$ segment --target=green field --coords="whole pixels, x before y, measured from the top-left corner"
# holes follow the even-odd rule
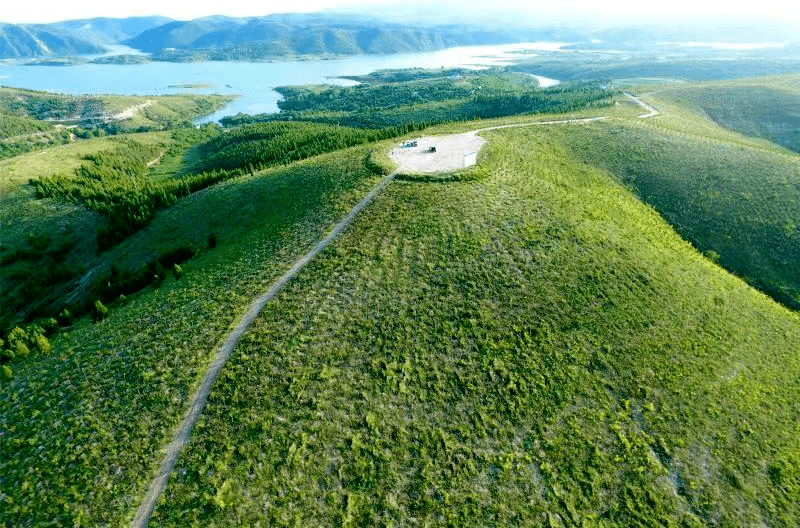
[[[322,254],[308,264],[259,315],[226,365],[156,508],[150,526],[797,526],[800,521],[800,355],[799,275],[800,157],[745,124],[771,122],[762,106],[771,100],[757,90],[748,107],[739,88],[687,83],[635,89],[662,114],[642,120],[643,108],[618,95],[575,112],[444,124],[415,134],[453,133],[497,125],[607,115],[607,121],[512,128],[481,133],[488,140],[470,181],[393,181]],[[1,293],[62,264],[77,266],[64,297],[89,306],[98,299],[108,307],[107,317],[80,317],[50,338],[51,349],[8,364],[13,375],[0,381],[0,526],[120,526],[130,522],[216,349],[256,296],[263,292],[379,182],[387,151],[411,135],[375,142],[371,131],[305,123],[266,124],[225,131],[212,127],[95,138],[0,160]],[[37,197],[29,181],[56,171],[110,184],[126,178],[167,188],[227,159],[232,170],[158,211],[137,231],[98,254],[97,233],[109,220],[90,205]],[[741,82],[791,94],[791,77]],[[139,168],[126,176],[117,156],[128,147]],[[708,118],[736,103],[737,123]],[[289,148],[313,158],[293,162]],[[58,262],[65,239],[75,244]],[[145,170],[141,164],[158,153],[158,162]],[[729,94],[710,103],[703,93]],[[320,137],[296,136],[307,129]]]

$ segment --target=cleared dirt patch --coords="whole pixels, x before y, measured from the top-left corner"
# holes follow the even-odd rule
[[[405,147],[401,146],[392,150],[391,157],[398,165],[397,172],[403,174],[424,174],[454,171],[465,167],[465,157],[469,160],[469,155],[478,152],[486,140],[478,136],[476,131],[455,135],[422,137],[416,140],[416,146]],[[430,151],[431,147],[435,148],[435,152]]]
[[[120,121],[133,118],[135,114],[145,108],[150,106],[155,102],[152,100],[147,100],[146,102],[136,105],[134,105],[119,113],[113,115],[108,118],[109,121]]]

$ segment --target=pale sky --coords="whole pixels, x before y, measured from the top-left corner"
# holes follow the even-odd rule
[[[481,13],[481,20],[489,13],[497,13],[497,19],[507,18],[500,13],[514,13],[518,21],[526,16],[535,21],[611,22],[617,19],[624,22],[644,18],[669,17],[672,21],[677,17],[687,23],[718,20],[721,16],[784,23],[788,20],[800,20],[800,3],[793,0],[764,0],[744,2],[733,0],[609,0],[537,0],[533,2],[516,0],[491,0],[486,8],[465,8],[466,2],[462,0],[408,0],[397,2],[379,2],[364,0],[303,0],[299,1],[207,0],[134,0],[130,2],[119,2],[115,0],[6,0],[0,8],[0,21],[15,23],[40,23],[82,18],[105,17],[121,17],[141,15],[161,15],[183,20],[218,14],[239,17],[291,12],[311,12],[332,9],[352,11],[368,10],[374,13],[396,14],[400,16],[426,12],[436,18],[428,22],[462,22],[466,11],[474,10]],[[448,8],[453,15],[452,21],[444,18]]]

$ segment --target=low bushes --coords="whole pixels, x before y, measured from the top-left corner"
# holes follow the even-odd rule
[[[50,318],[41,320],[34,324],[29,324],[23,328],[15,327],[6,335],[4,339],[0,339],[0,365],[3,369],[0,373],[0,378],[10,379],[13,375],[13,371],[10,365],[15,362],[26,359],[32,354],[48,355],[53,351],[47,336],[51,335],[58,329],[58,324],[55,319]]]

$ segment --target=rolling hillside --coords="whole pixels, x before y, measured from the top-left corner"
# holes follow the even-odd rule
[[[710,119],[720,125],[747,135],[765,138],[800,154],[800,78],[797,74],[753,80],[727,81],[719,82],[699,87],[688,86],[684,88],[675,87],[659,93],[660,98],[703,113]]]
[[[589,522],[610,526],[794,525],[797,521],[798,463],[797,394],[800,319],[696,253],[658,216],[605,174],[572,157],[544,127],[493,132],[484,160],[489,174],[484,180],[469,183],[392,185],[350,230],[302,273],[258,318],[212,392],[210,402],[152,520],[159,526],[255,524],[286,525],[571,525]]]
[[[678,187],[684,158],[695,151],[701,134],[779,176],[794,159],[777,147],[729,132],[665,102],[664,115],[641,121],[629,106],[584,110],[614,117],[594,124],[565,124],[488,132],[478,180],[447,183],[392,182],[337,241],[300,273],[255,321],[214,386],[208,404],[156,510],[153,525],[463,525],[736,526],[740,525],[795,526],[800,516],[795,499],[800,490],[799,398],[800,318],[702,255],[653,209],[637,199],[638,188],[620,174]],[[158,213],[151,224],[113,249],[113,260],[130,269],[179,247],[198,247],[197,255],[142,291],[110,303],[108,317],[94,324],[85,318],[51,339],[54,351],[15,365],[14,378],[0,383],[3,455],[0,461],[1,524],[119,525],[129,522],[218,343],[255,297],[328,231],[380,178],[369,154],[390,149],[401,139],[356,147],[236,178],[201,191]],[[621,167],[581,148],[616,136]],[[462,131],[495,123],[451,124],[432,131]],[[710,199],[706,215],[731,214]],[[771,223],[775,219],[759,198],[752,203]],[[761,189],[745,179],[755,197]]]
[[[560,139],[578,159],[609,171],[667,219],[679,233],[726,268],[793,309],[800,309],[800,235],[797,228],[800,215],[800,159],[753,143],[730,143],[713,138],[701,128],[688,132],[671,131],[665,127],[654,127],[652,123],[628,122],[620,125],[594,125]]]

